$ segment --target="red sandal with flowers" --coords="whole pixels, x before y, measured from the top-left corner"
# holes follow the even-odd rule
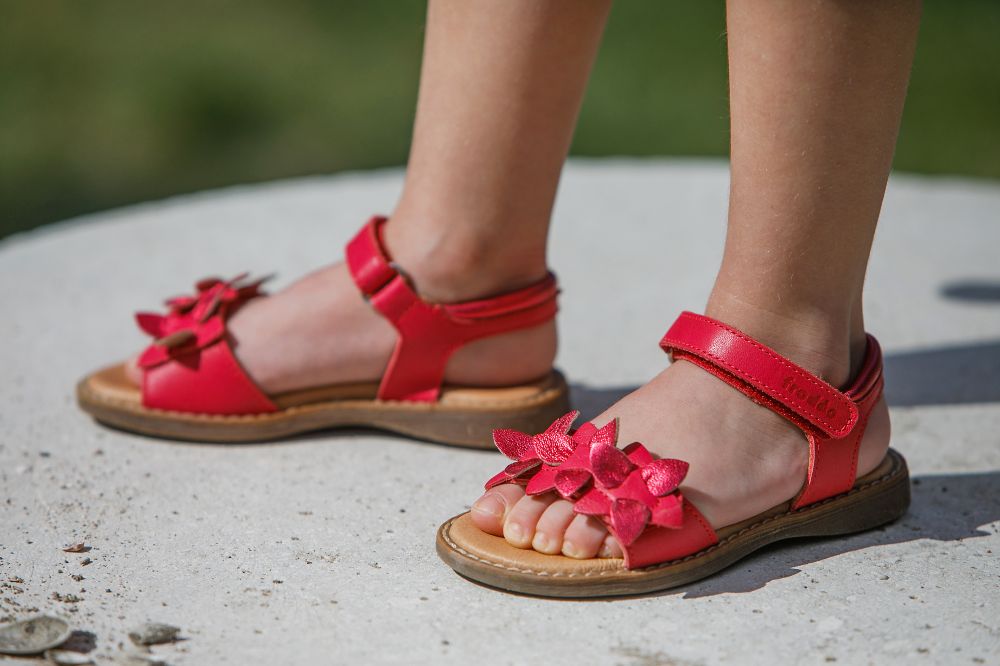
[[[471,341],[543,324],[555,316],[558,289],[553,275],[522,289],[491,298],[454,304],[435,304],[422,300],[389,256],[382,242],[382,230],[387,218],[374,217],[347,246],[346,256],[350,271],[364,298],[394,325],[400,337],[380,383],[339,384],[267,396],[246,373],[233,353],[226,323],[246,302],[262,296],[261,282],[241,276],[233,280],[208,279],[197,283],[197,295],[169,299],[167,315],[140,313],[136,316],[140,328],[156,340],[138,359],[144,378],[140,389],[128,381],[122,363],[91,374],[77,385],[79,405],[101,422],[130,431],[174,439],[231,442],[267,440],[336,426],[369,426],[443,443],[490,447],[490,431],[498,423],[536,431],[568,409],[568,390],[564,378],[557,371],[525,385],[494,388],[466,387],[442,384],[446,364],[452,353]]]
[[[687,584],[715,573],[765,545],[785,539],[846,534],[876,527],[902,516],[909,503],[909,480],[905,459],[891,448],[875,471],[855,479],[859,447],[871,411],[883,393],[882,360],[878,342],[869,335],[865,362],[852,384],[842,392],[739,331],[707,317],[683,312],[660,343],[673,358],[693,362],[801,428],[810,448],[807,480],[795,498],[740,523],[714,530],[680,489],[689,465],[681,460],[655,459],[640,442],[617,449],[615,420],[599,429],[588,422],[571,433],[575,412],[564,416],[539,435],[531,436],[509,430],[494,431],[496,447],[515,461],[485,484],[487,488],[503,483],[521,483],[529,496],[553,491],[574,503],[574,512],[600,518],[622,546],[624,557],[581,560],[516,548],[502,538],[479,531],[467,512],[448,521],[438,530],[437,551],[444,561],[464,576],[497,588],[528,594],[558,597],[598,597],[647,593]]]

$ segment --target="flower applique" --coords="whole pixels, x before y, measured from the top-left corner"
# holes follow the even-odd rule
[[[569,430],[578,413],[573,412],[559,419],[543,433],[533,436],[511,430],[494,431],[494,440],[498,448],[515,462],[487,482],[486,489],[504,483],[524,484],[527,495],[537,495],[552,491],[573,502],[576,513],[602,518],[625,548],[630,546],[649,525],[674,529],[681,528],[684,519],[683,498],[678,489],[688,471],[688,463],[675,459],[656,459],[639,441],[617,449],[617,421],[613,420],[600,429],[589,429],[586,437],[569,436]]]
[[[169,310],[164,315],[145,312],[136,313],[136,322],[141,330],[154,338],[153,343],[139,357],[139,365],[144,368],[155,366],[173,358],[202,349],[220,339],[225,331],[225,319],[243,303],[264,294],[259,287],[270,278],[252,279],[245,273],[230,280],[207,278],[196,283],[196,294],[173,297],[164,302]]]

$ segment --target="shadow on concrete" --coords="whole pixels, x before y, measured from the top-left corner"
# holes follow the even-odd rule
[[[890,405],[896,407],[989,403],[1000,402],[1000,341],[984,341],[975,343],[887,354],[885,358],[886,396]],[[574,406],[581,411],[584,420],[595,417],[613,403],[639,387],[632,386],[596,387],[576,383],[571,385],[571,396]]]
[[[940,293],[944,298],[969,302],[1000,302],[1000,282],[993,282],[981,280],[964,280],[947,284],[942,287]]]
[[[792,539],[765,547],[728,568],[701,581],[684,586],[648,594],[586,599],[567,599],[558,601],[590,603],[605,603],[620,599],[683,595],[682,599],[694,599],[724,594],[748,593],[763,589],[770,582],[802,574],[801,567],[841,555],[870,548],[923,540],[945,542],[958,542],[994,534],[996,529],[988,526],[1000,520],[1000,471],[960,474],[932,474],[913,477],[911,483],[911,506],[902,518],[884,527],[853,535],[824,538]],[[871,578],[874,585],[891,580],[892,572],[868,565],[857,573]],[[810,577],[805,582],[805,587],[824,583]],[[465,578],[480,587],[493,588],[477,581]],[[517,596],[533,596],[507,591],[503,592]]]
[[[772,545],[711,578],[663,594],[683,594],[685,598],[698,598],[720,594],[750,592],[763,588],[770,582],[799,574],[801,567],[839,555],[872,547],[922,540],[954,542],[993,534],[993,529],[983,528],[1000,519],[1000,471],[979,473],[917,476],[912,480],[912,502],[909,510],[903,518],[885,527],[853,536],[805,540]],[[876,572],[872,570],[868,573],[874,578]]]
[[[886,396],[890,405],[900,407],[931,405],[947,405],[1000,402],[1000,341],[983,341],[983,342],[889,354],[885,357],[886,387]]]

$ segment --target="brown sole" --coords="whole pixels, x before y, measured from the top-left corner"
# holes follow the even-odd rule
[[[891,448],[878,468],[858,481],[851,491],[795,511],[786,503],[746,521],[717,530],[719,542],[711,547],[682,559],[633,570],[625,569],[622,558],[580,560],[515,548],[501,538],[483,533],[472,522],[468,513],[454,517],[438,529],[436,545],[439,556],[461,576],[503,590],[535,596],[570,598],[624,596],[651,593],[688,584],[714,574],[767,545],[788,539],[842,535],[868,530],[893,521],[905,513],[910,501],[909,476],[905,459]]]
[[[78,405],[101,423],[135,433],[176,440],[224,443],[268,441],[314,431],[344,427],[369,427],[440,443],[481,448],[493,448],[492,430],[500,426],[532,433],[541,432],[556,419],[570,410],[568,386],[562,374],[555,370],[543,379],[524,385],[499,388],[444,387],[439,400],[431,404],[375,400],[376,384],[339,385],[286,393],[271,397],[281,410],[273,413],[235,416],[199,414],[146,408],[141,403],[141,391],[126,379],[122,365],[99,371],[81,380],[77,386]]]

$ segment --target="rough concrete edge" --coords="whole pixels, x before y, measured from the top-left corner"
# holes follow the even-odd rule
[[[229,195],[251,190],[256,194],[263,194],[270,190],[321,183],[331,185],[383,177],[397,177],[405,172],[405,165],[292,177],[268,181],[239,183],[222,187],[184,193],[81,215],[15,233],[0,240],[0,251],[56,233],[97,221],[109,222],[154,208],[164,206],[175,207],[211,199],[220,195]],[[707,171],[730,162],[726,156],[642,156],[613,155],[604,157],[574,156],[567,161],[567,169],[586,171],[609,166],[655,166],[679,169]],[[930,174],[892,171],[889,182],[894,187],[921,187],[931,183],[945,185],[958,185],[987,194],[1000,195],[1000,181],[987,178],[952,174]]]

